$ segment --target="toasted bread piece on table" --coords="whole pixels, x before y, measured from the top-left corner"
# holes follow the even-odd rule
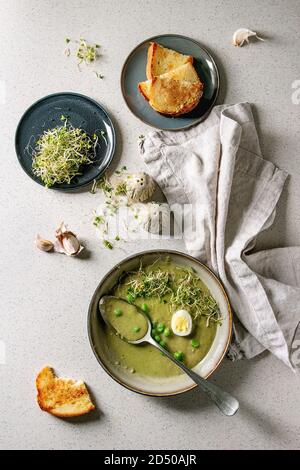
[[[148,80],[152,79],[158,76],[168,72],[187,63],[193,63],[193,57],[189,55],[184,55],[180,53],[164,47],[152,41],[148,49],[146,71],[146,76]]]
[[[38,374],[36,380],[36,385],[38,393],[37,398],[38,403],[41,409],[58,417],[74,417],[82,415],[92,411],[95,407],[90,398],[86,385],[81,381],[76,381],[72,379],[58,378],[51,367],[45,366]]]

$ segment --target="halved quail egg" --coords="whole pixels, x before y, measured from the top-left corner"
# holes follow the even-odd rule
[[[171,327],[175,335],[180,336],[187,336],[191,333],[192,329],[192,320],[191,316],[188,311],[182,309],[175,312],[172,316],[171,323]]]

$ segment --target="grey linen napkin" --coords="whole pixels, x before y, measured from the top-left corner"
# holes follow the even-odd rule
[[[217,106],[204,122],[186,131],[174,132],[159,131],[151,132],[144,140],[141,152],[150,173],[164,193],[178,221],[182,215],[182,205],[186,205],[193,214],[184,225],[184,238],[187,249],[191,254],[212,268],[222,281],[230,298],[235,315],[234,324],[234,337],[228,354],[232,359],[244,357],[251,358],[267,349],[295,370],[300,363],[300,332],[298,327],[300,319],[300,247],[274,249],[254,252],[256,236],[273,223],[277,203],[288,174],[262,157],[250,103],[242,103],[230,106]]]

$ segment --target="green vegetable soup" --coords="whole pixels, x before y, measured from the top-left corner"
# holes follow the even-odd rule
[[[123,368],[144,376],[161,377],[171,377],[183,372],[157,349],[149,344],[134,345],[126,343],[119,337],[123,335],[130,340],[136,340],[144,336],[147,330],[147,322],[134,306],[138,305],[149,318],[152,324],[151,336],[163,347],[167,349],[179,360],[191,368],[201,361],[208,352],[214,340],[218,326],[221,320],[219,307],[211,295],[207,287],[193,271],[184,267],[175,265],[172,261],[159,259],[148,267],[142,267],[137,271],[122,277],[112,294],[120,299],[112,299],[109,305],[109,315],[112,324],[119,334],[118,336],[109,326],[105,326],[106,344],[107,351],[114,363]],[[192,316],[192,332],[186,336],[178,336],[172,331],[171,324],[172,315],[179,309],[185,309]]]

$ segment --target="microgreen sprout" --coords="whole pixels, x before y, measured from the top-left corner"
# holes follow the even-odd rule
[[[104,216],[100,215],[96,215],[94,218],[93,225],[97,227],[101,226],[100,225],[105,223],[105,221]]]
[[[76,55],[78,59],[79,60],[78,65],[84,62],[87,64],[89,64],[93,62],[97,59],[99,55],[97,50],[100,46],[97,44],[89,44],[84,38],[80,38],[78,48],[76,54]]]
[[[36,142],[36,146],[32,153],[32,165],[33,173],[40,178],[47,188],[57,184],[65,183],[69,184],[74,177],[81,174],[80,169],[81,165],[87,165],[93,163],[96,153],[96,148],[92,140],[83,129],[75,127],[68,123],[67,118],[62,115],[60,119],[64,124],[44,132]]]
[[[113,249],[113,245],[107,240],[103,240],[103,244],[105,248],[112,250]]]
[[[105,131],[101,130],[100,133],[100,134],[104,141],[105,141],[106,145],[108,145],[107,138],[106,140],[106,135]]]
[[[153,297],[160,298],[169,303],[173,309],[187,309],[193,317],[204,316],[206,319],[206,324],[208,327],[211,321],[220,323],[222,319],[220,310],[218,304],[208,291],[204,290],[196,273],[186,268],[183,275],[179,277],[160,269],[143,269],[141,265],[135,277],[127,282],[127,294],[131,295],[135,298],[149,298]],[[165,297],[169,300],[163,299]]]

